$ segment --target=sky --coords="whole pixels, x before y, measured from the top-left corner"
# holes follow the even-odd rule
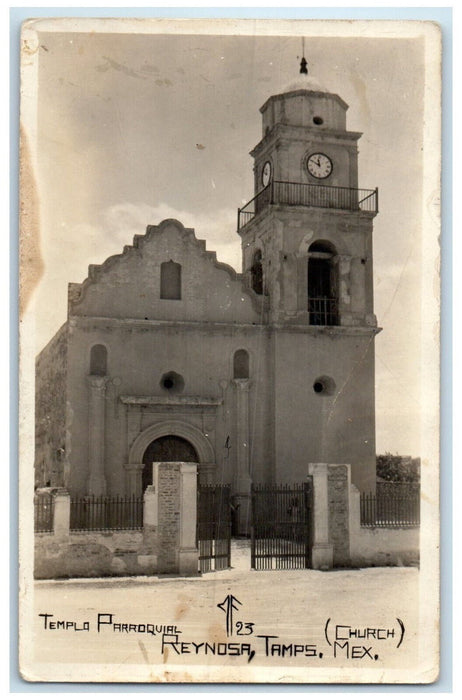
[[[144,232],[147,226],[173,216],[192,229],[222,261],[241,271],[240,240],[236,232],[237,209],[254,196],[251,150],[261,138],[261,104],[297,77],[303,39],[310,74],[348,103],[347,129],[364,133],[359,142],[359,187],[379,189],[379,214],[374,221],[374,266],[375,312],[382,331],[376,338],[376,398],[377,452],[420,455],[421,371],[420,361],[421,303],[423,106],[425,66],[424,39],[415,32],[413,38],[397,37],[384,31],[381,38],[370,38],[364,31],[351,38],[310,22],[294,27],[294,33],[272,30],[272,35],[260,36],[258,23],[252,23],[253,35],[168,34],[56,31],[39,31],[36,55],[37,75],[37,121],[28,133],[33,153],[40,221],[40,252],[45,269],[33,296],[38,353],[66,319],[67,283],[84,281],[89,264],[99,264]]]

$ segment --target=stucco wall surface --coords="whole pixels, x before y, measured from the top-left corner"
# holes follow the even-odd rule
[[[68,338],[68,327],[65,323],[44,349],[38,356],[36,362],[36,389],[35,412],[36,429],[35,440],[35,482],[37,486],[44,486],[49,482],[49,486],[59,486],[63,485],[66,438],[66,401],[67,397],[66,384],[68,364],[67,348]]]
[[[284,481],[284,473],[290,473],[294,481],[301,481],[307,476],[308,462],[337,464],[348,463],[352,465],[352,481],[362,491],[374,491],[375,485],[374,360],[373,345],[367,336],[342,336],[321,332],[310,335],[281,330],[275,337],[275,371],[274,388],[276,481]],[[332,388],[318,394],[314,389],[315,380],[326,377],[332,380]]]
[[[88,532],[72,533],[61,541],[51,533],[40,533],[35,535],[35,578],[40,579],[47,578],[90,577],[153,573],[155,568],[146,566],[138,561],[138,551],[141,547],[143,539],[142,531],[100,532]]]
[[[233,356],[238,349],[245,349],[249,354],[249,431],[252,443],[251,456],[256,480],[261,480],[272,463],[271,441],[266,437],[272,434],[270,399],[272,390],[269,347],[266,330],[259,327],[214,326],[205,324],[187,327],[143,322],[138,323],[113,321],[101,322],[83,318],[71,321],[69,356],[69,417],[73,438],[68,458],[72,466],[68,487],[72,493],[86,493],[88,478],[88,413],[89,391],[87,380],[91,345],[105,344],[108,355],[105,400],[105,465],[108,493],[117,494],[125,492],[125,466],[129,461],[131,447],[138,436],[152,425],[180,421],[199,431],[210,444],[215,458],[217,478],[231,483],[236,470],[236,388],[233,384]],[[171,370],[184,378],[184,387],[178,394],[167,391],[161,385],[162,377]],[[154,403],[122,403],[123,396],[150,398]],[[210,405],[199,404],[196,399],[213,399]],[[225,447],[228,435],[229,450]]]
[[[361,528],[351,535],[351,566],[402,566],[417,565],[419,561],[420,528]]]
[[[419,564],[420,540],[420,528],[378,528],[360,527],[360,494],[353,484],[350,488],[350,554],[352,566],[402,566]]]

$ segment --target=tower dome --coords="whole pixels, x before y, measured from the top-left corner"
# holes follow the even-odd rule
[[[319,92],[329,93],[329,90],[324,86],[314,77],[310,75],[299,74],[296,78],[290,81],[279,93],[282,94],[294,91],[301,90],[306,90],[310,91]]]
[[[346,130],[346,113],[348,106],[339,95],[331,92],[315,78],[304,74],[300,74],[292,80],[281,90],[269,97],[260,109],[263,117],[262,122],[262,132],[264,137],[277,123],[292,126],[328,129],[342,131]]]

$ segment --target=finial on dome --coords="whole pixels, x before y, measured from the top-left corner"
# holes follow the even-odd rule
[[[307,62],[305,58],[305,39],[306,38],[302,37],[302,58],[300,64],[300,74],[308,75]]]

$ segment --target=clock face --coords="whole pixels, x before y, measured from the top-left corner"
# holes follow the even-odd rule
[[[329,157],[324,154],[320,153],[314,153],[309,156],[307,162],[307,167],[310,174],[314,177],[318,179],[323,179],[328,177],[332,172],[333,167],[332,162]]]
[[[264,165],[263,167],[262,174],[262,183],[263,187],[266,187],[269,183],[271,178],[272,168],[271,164],[268,160]]]

